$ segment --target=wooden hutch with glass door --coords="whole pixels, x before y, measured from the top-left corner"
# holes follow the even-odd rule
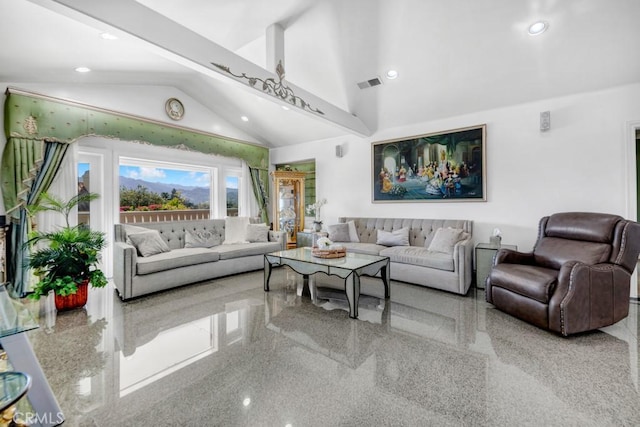
[[[297,232],[303,231],[304,227],[305,208],[304,204],[305,172],[282,170],[276,170],[271,173],[274,182],[273,225],[274,230],[279,231],[279,230],[286,231],[287,239],[287,248],[292,248],[296,247],[296,240]]]

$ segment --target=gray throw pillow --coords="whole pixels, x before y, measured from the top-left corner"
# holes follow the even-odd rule
[[[355,223],[356,222],[352,220],[345,223],[348,225],[350,238],[350,242],[354,242],[358,243],[360,242]]]
[[[377,239],[376,243],[380,245],[389,246],[409,246],[409,229],[410,228],[406,227],[401,229],[390,232],[383,230],[377,230]]]
[[[126,236],[125,242],[130,245],[134,245],[130,238],[130,235],[136,233],[146,232],[150,231],[150,229],[145,227],[136,226],[128,224],[123,225]]]
[[[185,230],[185,248],[210,248],[221,244],[221,240],[219,235],[211,232],[207,230],[198,230],[200,231],[192,230]]]
[[[246,234],[246,227],[250,222],[249,217],[226,217],[225,220],[225,239],[222,243],[226,245],[229,244],[238,244],[247,243]]]
[[[245,237],[247,241],[252,242],[268,242],[268,237],[269,227],[265,224],[248,224],[246,229],[246,233]]]
[[[341,224],[328,225],[329,240],[336,242],[349,242],[351,241],[349,232],[349,228],[348,224],[344,223],[339,223]]]
[[[462,229],[446,228],[437,229],[433,238],[427,249],[430,251],[445,253],[449,254],[453,254],[453,250],[455,245],[461,238],[463,231]]]
[[[167,244],[162,238],[158,230],[149,230],[144,232],[136,233],[129,235],[129,237],[139,253],[142,257],[145,257],[165,252],[171,251]]]

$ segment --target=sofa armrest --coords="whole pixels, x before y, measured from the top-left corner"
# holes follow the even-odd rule
[[[281,245],[281,250],[286,250],[286,232],[284,231],[276,231],[270,230],[268,236],[268,240],[272,242],[279,242]]]
[[[459,284],[460,288],[460,293],[464,295],[468,290],[472,282],[473,268],[473,243],[470,235],[468,238],[455,243],[453,256],[454,264],[454,271],[458,273]]]
[[[122,299],[128,299],[132,297],[132,283],[133,277],[136,273],[137,253],[136,248],[133,246],[123,242],[114,242],[114,260],[113,277],[115,285]]]

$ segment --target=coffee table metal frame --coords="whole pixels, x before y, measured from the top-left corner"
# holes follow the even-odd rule
[[[388,257],[347,252],[346,256],[342,258],[322,258],[314,257],[311,253],[311,248],[303,247],[265,254],[264,259],[264,290],[268,293],[271,274],[273,267],[288,266],[303,276],[304,282],[308,283],[309,275],[322,272],[328,275],[334,275],[344,279],[345,291],[349,305],[349,316],[355,320],[358,316],[358,302],[360,294],[360,276],[374,276],[380,272],[384,287],[386,300],[390,297],[390,265]]]

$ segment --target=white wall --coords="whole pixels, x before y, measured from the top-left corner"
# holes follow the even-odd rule
[[[551,99],[436,121],[429,121],[400,128],[379,130],[372,138],[347,137],[307,143],[271,150],[270,160],[273,165],[315,158],[317,196],[329,200],[321,211],[325,224],[335,223],[339,216],[428,218],[457,218],[474,220],[474,242],[486,242],[494,228],[499,227],[503,234],[503,244],[516,244],[520,250],[530,251],[536,239],[538,221],[542,216],[561,211],[602,211],[629,217],[629,199],[628,176],[635,177],[635,171],[627,171],[627,129],[631,121],[640,119],[640,85],[636,84],[609,90]],[[487,202],[472,202],[372,203],[371,142],[477,125],[487,123]],[[551,131],[539,132],[539,112],[551,110]],[[344,145],[344,157],[335,157],[336,144]]]

